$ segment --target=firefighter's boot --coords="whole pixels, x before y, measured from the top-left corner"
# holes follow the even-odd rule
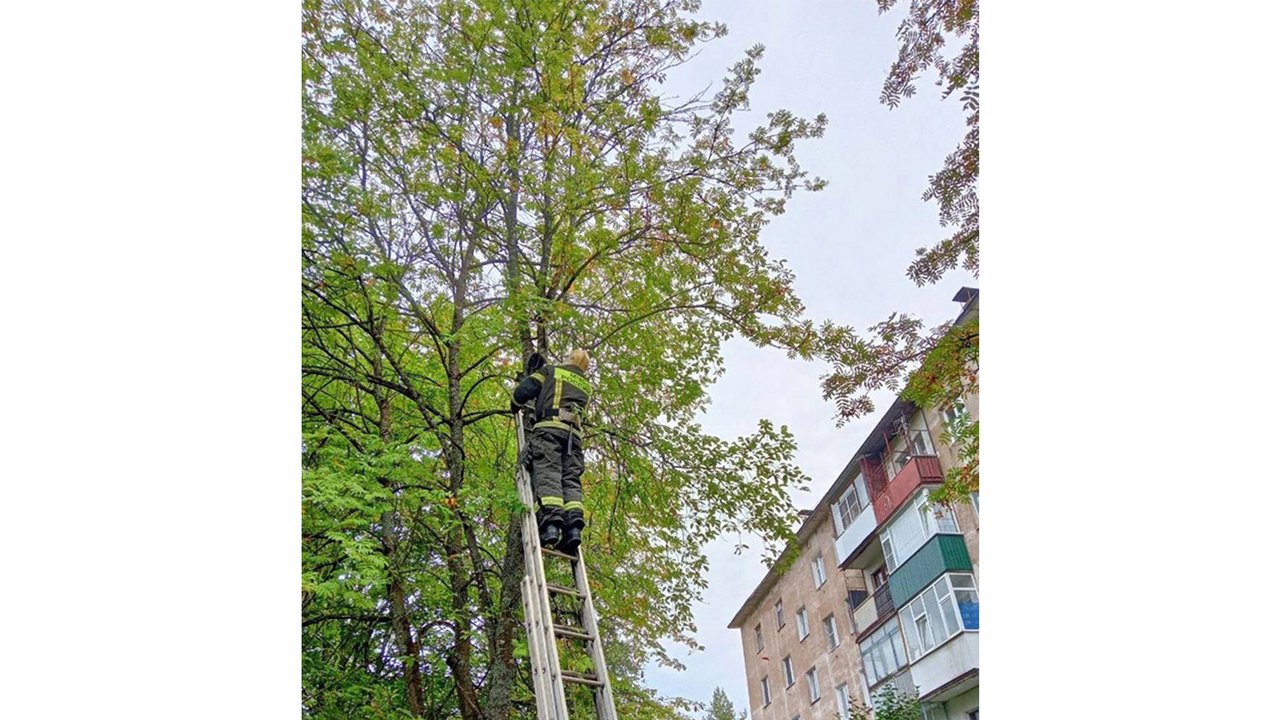
[[[585,525],[581,510],[571,510],[566,512],[565,531],[558,547],[560,551],[571,555],[575,555],[581,542],[581,532]]]
[[[563,524],[559,509],[542,507],[538,509],[536,515],[539,531],[539,537],[542,547],[550,549],[557,549],[562,542],[563,535],[562,530]]]

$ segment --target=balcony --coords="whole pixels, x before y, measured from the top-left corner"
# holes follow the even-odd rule
[[[896,609],[891,592],[891,588],[889,584],[885,584],[874,591],[872,598],[875,603],[877,609],[877,613],[882,617],[894,613]]]
[[[877,626],[879,622],[895,613],[896,609],[891,594],[889,585],[885,584],[864,600],[854,611],[853,615],[855,634],[860,635]]]
[[[943,702],[978,685],[979,650],[978,632],[964,631],[922,657],[910,666],[912,678],[918,687],[921,699],[933,702]]]
[[[912,455],[895,475],[883,485],[883,489],[872,497],[875,518],[877,523],[885,523],[901,505],[917,488],[926,483],[941,483],[944,477],[937,457],[932,455]]]
[[[906,604],[945,572],[972,572],[972,564],[962,536],[955,534],[936,534],[891,574],[885,588],[891,588],[892,596],[900,607]]]
[[[868,539],[872,537],[878,522],[876,514],[865,507],[853,521],[837,538],[835,543],[837,564],[842,566],[851,559],[854,553],[859,550]]]
[[[853,621],[856,634],[860,634],[872,627],[880,616],[877,611],[873,596],[869,595],[853,612]]]

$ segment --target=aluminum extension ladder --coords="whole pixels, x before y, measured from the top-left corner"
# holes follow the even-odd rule
[[[526,465],[524,411],[516,415],[518,449],[517,487],[525,510],[522,526],[522,543],[525,562],[525,571],[521,586],[528,646],[531,663],[538,720],[570,720],[565,691],[565,682],[592,687],[596,720],[617,720],[611,687],[581,547],[574,556],[541,547],[535,514],[536,506]],[[593,672],[573,672],[562,669],[557,639],[585,643]],[[558,623],[553,613],[552,594],[568,597],[579,606],[580,627]],[[544,557],[571,565],[575,588],[548,583],[544,571]]]

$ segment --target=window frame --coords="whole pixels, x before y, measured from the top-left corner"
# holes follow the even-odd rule
[[[795,677],[794,668],[790,654],[783,659],[784,679],[786,682],[786,688],[789,688],[795,684]]]
[[[956,588],[952,583],[952,576],[967,577],[973,586],[957,588],[962,591],[971,592],[975,598],[975,604],[979,604],[976,580],[972,573],[958,573],[945,573],[905,604],[899,614],[905,616],[905,620],[900,623],[906,642],[909,660],[913,664],[964,632],[979,632],[979,627],[967,628],[956,597]],[[953,622],[956,628],[952,631],[947,621],[949,617]],[[936,632],[932,629],[936,626],[940,629]]]
[[[772,701],[771,691],[769,685],[769,679],[767,675],[764,675],[760,680],[764,702],[764,706],[770,705]]]
[[[942,426],[950,440],[949,445],[955,446],[955,432],[962,419],[971,419],[967,406],[962,397],[956,397],[944,404],[939,411]]]
[[[973,604],[976,608],[980,608],[980,602],[976,585],[976,578],[972,573],[952,572],[946,574],[950,587],[950,597],[956,608],[958,615],[958,620],[961,631],[980,631],[980,618],[975,617],[976,626],[971,628],[966,625],[965,616],[958,597],[961,592],[973,594]],[[968,585],[956,585],[956,578],[968,578]]]
[[[896,551],[894,550],[892,537],[887,527],[882,533],[881,540],[882,551],[885,561],[885,565],[886,569],[892,568],[896,570],[897,566],[896,557]]]
[[[762,629],[762,623],[758,623],[755,627],[754,630],[756,642],[756,653],[758,654],[763,651],[764,645],[764,641]]]
[[[911,661],[904,645],[904,640],[898,615],[895,615],[870,634],[868,638],[858,645],[864,677],[867,682],[868,688],[872,688],[891,677],[903,668],[908,666]],[[889,669],[887,660],[894,659],[895,666]],[[880,674],[877,669],[883,665],[886,669],[886,673]]]
[[[801,642],[808,637],[810,633],[807,617],[807,609],[803,606],[796,611],[798,636]]]
[[[962,535],[955,512],[949,506],[928,502],[929,488],[921,488],[912,495],[886,524],[879,536],[886,565],[890,573],[896,571],[935,536],[941,534]],[[907,547],[896,547],[895,534]],[[900,561],[898,555],[904,555]]]
[[[819,589],[827,582],[827,575],[822,560],[822,554],[820,551],[811,562],[811,571],[815,584],[815,589]]]
[[[835,618],[835,614],[833,612],[821,620],[827,637],[828,652],[833,651],[840,646],[839,631]]]
[[[865,507],[862,503],[858,493],[855,479],[837,499],[832,506],[837,536],[841,534],[854,523]],[[849,517],[845,517],[846,513],[850,508]]]
[[[777,628],[779,630],[785,626],[783,602],[780,598],[775,604],[774,611],[775,609],[775,615],[777,622]]]
[[[816,672],[816,666],[809,668],[805,675],[808,684],[810,701],[811,706],[821,699],[819,683]]]
[[[835,689],[837,711],[841,719],[848,718],[852,708],[852,698],[848,688],[848,682],[839,684]]]

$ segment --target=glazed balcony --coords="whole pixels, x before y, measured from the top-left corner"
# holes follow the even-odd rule
[[[879,523],[876,513],[865,507],[857,516],[852,523],[837,536],[835,544],[837,563],[844,567],[852,559],[855,553],[866,548],[869,540],[873,538],[874,531]]]
[[[885,588],[892,588],[892,598],[897,598],[900,607],[943,574],[949,572],[969,572],[973,567],[962,535],[948,534],[935,534],[891,574]]]

